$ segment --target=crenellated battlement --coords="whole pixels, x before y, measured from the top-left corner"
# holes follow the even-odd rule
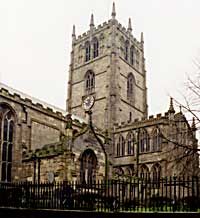
[[[131,42],[133,44],[140,48],[142,48],[142,43],[138,41],[134,36],[133,38],[133,34],[129,32],[127,28],[123,26],[116,20],[115,20],[114,24],[113,22],[111,19],[106,22],[103,22],[103,23],[93,27],[92,32],[89,29],[88,31],[83,33],[84,34],[78,35],[78,36],[74,41],[75,45],[76,44],[82,41],[87,39],[91,34],[93,35],[97,34],[102,31],[106,29],[107,28],[111,27],[112,25],[116,25],[116,27],[125,37],[129,37],[128,38]]]
[[[94,35],[102,31],[107,28],[108,28],[109,24],[108,26],[109,23],[107,22],[102,23],[104,24],[99,24],[96,28],[94,25],[94,28],[92,30],[92,35]],[[78,35],[78,36],[76,40],[75,39],[74,43],[78,43],[84,40],[90,36],[91,32],[89,29],[88,31],[83,33],[84,34]]]
[[[129,39],[132,43],[133,44],[139,47],[140,48],[142,48],[142,46],[141,42],[138,41],[133,35],[133,34],[128,31],[128,29],[123,26],[119,23],[117,23],[117,29],[124,34],[124,36],[129,38]]]
[[[133,122],[129,122],[115,123],[115,127],[116,131],[120,131],[124,128],[130,128],[130,127],[134,129],[151,126],[153,125],[157,125],[157,124],[165,122],[167,119],[168,121],[168,113],[166,113],[163,115],[160,113],[155,115],[151,115],[147,118],[149,119],[139,118],[141,119],[134,119],[134,121]]]
[[[53,106],[34,98],[9,87],[1,83],[0,84],[0,96],[2,96],[8,98],[13,101],[27,106],[40,111],[44,113],[47,113],[48,115],[56,117],[60,119],[65,120],[66,115],[68,114],[67,112],[63,110]],[[81,124],[85,122],[82,118],[81,120],[80,118],[73,115],[72,114],[72,119],[74,120],[76,124]]]

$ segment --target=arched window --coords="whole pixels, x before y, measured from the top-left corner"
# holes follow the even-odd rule
[[[12,112],[8,107],[0,106],[0,135],[1,155],[1,181],[8,182],[12,181],[11,180],[12,159],[13,140],[14,132],[14,116]]]
[[[138,59],[140,59],[140,55],[138,50],[136,50],[136,67],[139,68],[139,64],[140,60]]]
[[[147,179],[148,179],[150,174],[149,171],[148,167],[144,164],[140,167],[140,178]]]
[[[180,145],[187,146],[187,131],[188,133],[187,127],[185,123],[182,122],[184,121],[178,121],[181,123],[178,123],[177,130],[177,137],[178,137],[177,141]]]
[[[120,139],[117,143],[116,154],[118,156],[120,156]]]
[[[161,175],[161,166],[157,163],[152,167],[152,171],[151,169],[153,183],[155,187],[159,187]]]
[[[82,45],[80,45],[78,49],[78,63],[80,64],[82,61]]]
[[[131,46],[130,51],[130,64],[133,65],[134,65],[134,48],[135,47]]]
[[[125,154],[125,141],[123,136],[121,139],[121,156],[124,156]]]
[[[132,170],[131,167],[126,167],[124,171],[124,174],[129,177],[131,177],[133,173],[132,174]]]
[[[150,150],[150,141],[149,136],[146,130],[142,129],[139,134],[139,149],[140,153],[147,152],[151,151]]]
[[[94,38],[93,41],[93,58],[94,58],[98,57],[99,53],[99,43],[97,38]]]
[[[129,41],[126,41],[125,44],[125,60],[129,61],[128,60],[129,56],[128,58],[129,48]]]
[[[88,94],[94,91],[95,87],[95,77],[94,72],[89,70],[89,72],[88,70],[85,76],[85,90],[87,94]]]
[[[118,168],[114,168],[114,172],[117,177],[120,177],[124,175],[124,171],[123,170],[121,167],[116,167]]]
[[[133,104],[134,100],[134,89],[135,79],[132,73],[129,73],[127,79],[127,96],[128,100],[130,100]]]
[[[132,133],[129,133],[127,136],[127,154],[129,155],[133,155],[134,153],[134,137]]]
[[[129,112],[129,118],[128,122],[132,122],[132,112]]]
[[[120,53],[123,58],[125,54],[125,41],[123,36],[121,36],[120,39]]]
[[[90,46],[90,42],[87,41],[85,44],[85,62],[89,61],[90,59],[90,53],[91,47]]]
[[[157,128],[153,131],[152,146],[152,150],[153,152],[158,151],[160,150],[162,142],[162,140],[159,129]]]
[[[117,144],[117,156],[124,156],[125,154],[125,141],[123,136],[121,135],[120,134]]]
[[[96,180],[96,175],[97,159],[95,153],[90,149],[88,149],[84,151],[81,158],[80,174],[81,183],[87,184],[91,184],[95,182]]]

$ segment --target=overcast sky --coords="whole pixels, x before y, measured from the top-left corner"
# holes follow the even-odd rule
[[[70,59],[72,25],[76,24],[76,34],[78,35],[88,30],[89,26],[90,14],[94,14],[95,26],[111,18],[111,14],[112,0],[4,0],[0,0],[0,81],[23,92],[64,109],[67,92],[67,88],[68,68]],[[179,99],[180,95],[179,92],[184,90],[183,84],[186,79],[186,73],[194,75],[196,71],[194,64],[194,60],[199,58],[200,52],[200,30],[199,26],[200,16],[200,0],[195,0],[115,0],[116,5],[117,19],[123,26],[127,27],[128,17],[132,17],[133,35],[140,40],[140,33],[144,31],[144,43],[146,63],[148,95],[149,115],[167,111],[169,103],[169,94]]]

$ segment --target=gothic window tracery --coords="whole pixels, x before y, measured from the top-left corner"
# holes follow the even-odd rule
[[[187,129],[185,123],[181,123],[180,125],[179,123],[178,130],[178,135],[177,133],[178,140],[177,140],[179,144],[183,145],[187,145],[186,141],[187,143]]]
[[[132,103],[134,103],[134,89],[135,79],[132,73],[129,73],[127,79],[127,99]]]
[[[121,142],[121,156],[124,156],[125,154],[125,142],[124,137],[122,137]]]
[[[90,59],[90,54],[91,48],[90,43],[88,40],[85,44],[85,62],[89,61]]]
[[[149,152],[150,150],[150,140],[148,132],[144,129],[142,129],[139,134],[139,149],[140,153]]]
[[[84,151],[81,158],[80,175],[81,183],[86,184],[91,184],[95,182],[96,181],[96,177],[97,159],[95,153],[90,149],[88,149]]]
[[[156,128],[153,132],[152,148],[152,150],[153,152],[158,151],[160,150],[162,142],[162,140],[160,132],[158,128]]]
[[[140,59],[140,55],[138,50],[136,50],[136,67],[139,68],[139,64],[140,60],[138,59]]]
[[[93,41],[93,58],[95,58],[99,56],[99,43],[97,38],[94,38]]]
[[[125,140],[123,136],[121,135],[120,134],[117,144],[117,150],[116,148],[117,152],[117,156],[119,157],[120,156],[124,156],[125,154]]]
[[[79,64],[82,63],[82,45],[80,45],[78,49],[78,62]]]
[[[129,51],[129,41],[126,41],[125,44],[125,60],[128,61],[129,57],[128,55]]]
[[[140,178],[147,179],[148,179],[150,175],[148,167],[144,164],[140,167]]]
[[[124,171],[123,170],[121,167],[116,167],[118,168],[114,168],[114,172],[117,177],[120,177],[124,175]]]
[[[152,170],[152,178],[154,186],[157,186],[155,187],[159,186],[160,182],[161,174],[161,168],[160,164],[156,163],[152,168],[151,172]]]
[[[10,182],[11,180],[12,158],[13,143],[14,127],[14,116],[12,112],[9,108],[2,106],[0,106],[0,135],[1,155],[1,181]]]
[[[132,169],[130,167],[126,167],[125,170],[125,175],[129,177],[133,176],[132,175]]]
[[[129,133],[127,137],[127,154],[129,155],[133,155],[134,153],[134,137],[132,133]]]
[[[135,47],[131,46],[130,51],[130,64],[133,65],[134,65],[134,48]]]
[[[88,70],[85,76],[85,90],[87,94],[92,93],[94,91],[95,87],[95,76],[93,71],[89,70],[89,72]]]

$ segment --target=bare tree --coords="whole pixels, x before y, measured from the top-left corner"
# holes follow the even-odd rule
[[[200,68],[200,63],[197,63],[198,71],[198,75],[194,78],[188,76],[186,83],[186,91],[183,97],[183,102],[176,99],[173,100],[176,105],[180,107],[180,112],[176,115],[174,110],[172,100],[170,105],[169,114],[171,121],[171,126],[169,131],[172,134],[162,134],[162,138],[169,144],[172,144],[167,151],[170,157],[169,161],[175,162],[174,167],[179,166],[177,165],[182,164],[182,171],[184,172],[188,170],[189,167],[191,171],[195,171],[191,173],[200,175],[199,172],[199,155],[200,149],[198,146],[198,142],[197,137],[199,133],[200,127]],[[188,117],[186,118],[184,114]]]

